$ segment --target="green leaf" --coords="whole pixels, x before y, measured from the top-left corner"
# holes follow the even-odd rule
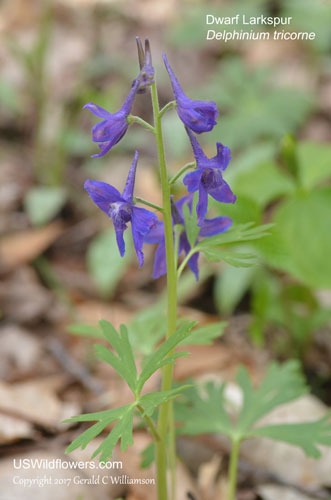
[[[231,265],[235,267],[250,267],[256,265],[256,255],[252,254],[253,253],[233,252],[225,251],[218,248],[213,247],[209,248],[205,246],[202,250],[208,261],[217,262],[224,261]]]
[[[18,115],[21,113],[23,106],[22,94],[10,83],[3,79],[0,79],[0,102],[3,109],[8,109],[9,111]]]
[[[236,423],[232,423],[225,409],[226,405],[224,394],[226,385],[216,386],[214,382],[210,382],[199,392],[196,386],[189,387],[181,400],[175,404],[176,419],[183,424],[179,429],[179,433],[193,435],[204,433],[223,433],[235,441],[256,437],[267,437],[285,442],[301,447],[306,454],[316,458],[320,457],[320,452],[316,445],[331,445],[331,412],[319,420],[314,422],[283,424],[255,427],[256,423],[264,416],[275,408],[298,398],[308,391],[302,375],[299,370],[299,363],[293,360],[281,365],[274,362],[270,365],[264,378],[258,387],[254,389],[247,372],[242,366],[239,370],[237,380],[243,393],[243,405]]]
[[[175,410],[176,420],[181,421],[184,425],[178,429],[181,434],[195,435],[206,433],[220,433],[231,436],[232,432],[232,424],[225,409],[224,393],[225,385],[217,386],[212,382],[208,382],[203,388],[200,394],[196,386],[192,387],[185,392],[185,398],[184,403],[176,403]]]
[[[166,364],[173,363],[176,358],[187,354],[182,352],[169,355],[170,352],[182,341],[189,336],[191,330],[195,323],[193,322],[185,322],[175,333],[159,346],[155,353],[150,356],[145,360],[142,371],[139,377],[137,387],[138,391],[140,392],[143,386],[153,373]]]
[[[238,372],[237,381],[243,393],[243,403],[237,424],[237,428],[244,437],[253,424],[276,407],[296,399],[307,392],[307,388],[303,377],[300,371],[300,364],[293,360],[281,365],[274,362],[269,367],[266,375],[258,388],[254,389],[250,381],[249,376],[245,368],[241,367]]]
[[[130,406],[123,414],[112,430],[107,437],[94,452],[91,458],[95,458],[96,456],[100,454],[100,461],[105,462],[112,457],[113,448],[114,448],[119,440],[121,440],[121,450],[126,451],[127,447],[133,444],[133,434],[132,436],[134,407]]]
[[[197,219],[196,206],[198,202],[198,193],[195,192],[192,207],[192,214],[187,203],[183,205],[183,213],[185,221],[185,228],[188,240],[192,249],[195,245],[198,237],[199,232],[201,228],[197,225]]]
[[[322,51],[328,52],[330,47],[331,42],[330,25],[329,21],[331,16],[331,8],[330,3],[323,0],[315,0],[312,2],[309,0],[292,0],[289,2],[286,0],[282,0],[283,9],[280,14],[283,16],[290,16],[293,20],[291,24],[293,31],[311,32],[313,25],[316,36],[314,40],[306,42],[310,46]]]
[[[95,345],[95,350],[98,357],[106,362],[114,368],[127,383],[131,389],[135,394],[137,387],[137,372],[133,354],[128,338],[128,333],[126,327],[123,325],[120,326],[120,335],[110,323],[102,319],[99,323],[105,337],[118,354],[118,357],[114,353],[104,346],[100,344]]]
[[[106,440],[108,444],[104,447],[99,447],[93,455],[94,458],[99,452],[103,452],[101,459],[105,461],[112,456],[112,451],[118,440],[124,435],[124,442],[122,442],[123,447],[133,443],[131,438],[130,440],[130,434],[132,437],[132,420],[130,420],[134,407],[133,405],[126,405],[115,409],[94,413],[79,415],[66,420],[63,422],[85,422],[98,421],[96,423],[81,434],[66,448],[66,454],[80,447],[84,449],[90,441],[100,434],[106,427],[117,420],[119,421],[109,434],[107,439],[102,443],[104,444]]]
[[[76,323],[69,325],[66,327],[69,332],[74,335],[93,338],[104,339],[104,336],[100,328],[87,324],[79,323]]]
[[[244,172],[236,176],[232,190],[239,196],[244,196],[250,198],[259,204],[260,207],[264,207],[273,201],[282,196],[291,194],[296,188],[294,181],[292,180],[290,176],[282,172],[274,163],[268,162],[257,165],[254,169],[250,169],[248,172]]]
[[[108,298],[112,296],[119,281],[123,275],[131,261],[132,255],[132,241],[127,232],[125,233],[126,255],[122,258],[117,247],[115,230],[106,230],[93,239],[89,246],[87,253],[87,264],[88,270],[100,293],[104,298]]]
[[[299,163],[301,185],[306,188],[312,188],[323,181],[331,178],[331,147],[329,144],[308,142],[303,142],[298,144],[297,148],[297,152]]]
[[[226,324],[226,322],[218,322],[216,323],[208,324],[198,328],[194,328],[191,332],[190,336],[182,341],[179,345],[193,345],[191,344],[200,345],[210,345],[217,338],[223,335]]]
[[[250,222],[234,226],[224,233],[207,238],[199,242],[197,246],[198,250],[204,251],[204,249],[209,247],[226,245],[238,243],[242,243],[246,241],[250,241],[262,238],[268,235],[268,231],[273,227],[273,224],[267,224],[259,226],[254,226],[254,222]]]
[[[29,190],[24,199],[24,206],[29,218],[34,225],[41,225],[47,223],[56,216],[66,202],[66,192],[64,188],[60,187],[48,187],[35,187]]]
[[[155,459],[155,446],[154,442],[151,442],[143,451],[141,454],[142,459],[140,464],[141,468],[146,468],[148,467],[152,464]]]
[[[309,193],[299,193],[284,204],[277,210],[274,220],[279,230],[279,238],[284,251],[288,254],[289,268],[293,275],[312,287],[319,288],[329,288],[331,284],[331,259],[327,256],[331,256],[331,234],[330,230],[331,210],[331,187],[317,189]]]
[[[260,206],[251,197],[247,197],[240,194],[236,191],[237,199],[234,204],[221,204],[212,198],[210,198],[209,204],[214,207],[217,211],[219,215],[231,217],[234,226],[245,223],[249,222],[253,222],[257,225],[261,223],[262,215],[262,211]]]
[[[274,425],[263,426],[253,430],[249,433],[251,437],[265,437],[284,442],[300,447],[309,457],[317,458],[321,458],[321,453],[317,446],[318,445],[331,446],[331,415],[330,413],[318,421],[299,423],[293,423]]]
[[[200,98],[207,97],[213,95],[217,105],[223,110],[222,123],[222,142],[232,149],[244,148],[261,140],[271,139],[278,142],[286,133],[293,132],[301,125],[312,108],[313,102],[313,95],[305,91],[289,87],[282,87],[274,84],[275,80],[273,73],[269,68],[260,65],[256,68],[246,67],[238,57],[224,60],[219,64],[205,89],[199,89]],[[212,143],[217,141],[219,132],[216,128],[208,134],[208,140]]]
[[[227,265],[217,276],[214,287],[215,300],[218,310],[223,314],[228,315],[232,313],[250,286],[256,273],[256,269],[252,267],[240,268],[229,265]]]
[[[163,307],[154,306],[138,313],[128,326],[129,337],[132,348],[145,356],[150,355],[154,350],[156,345],[166,333],[167,325],[166,317],[163,313]]]
[[[142,415],[152,416],[156,408],[162,404],[175,398],[179,396],[181,392],[191,386],[187,385],[183,385],[185,386],[180,386],[168,391],[156,392],[152,392],[145,395],[140,398],[139,404],[143,406],[144,410],[144,414]]]

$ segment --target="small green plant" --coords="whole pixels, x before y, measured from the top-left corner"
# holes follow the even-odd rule
[[[300,423],[290,423],[270,425],[259,425],[260,419],[279,406],[294,400],[305,394],[308,390],[299,368],[299,363],[295,361],[290,361],[282,365],[275,363],[270,365],[264,378],[258,387],[254,388],[245,367],[240,367],[237,376],[237,382],[242,392],[243,399],[239,415],[233,420],[227,410],[227,405],[225,393],[226,383],[218,386],[212,382],[207,383],[201,392],[194,386],[185,391],[185,402],[176,404],[176,418],[183,423],[179,430],[181,434],[193,435],[211,433],[220,433],[225,435],[231,440],[231,452],[229,466],[229,489],[228,500],[234,500],[235,496],[240,445],[244,439],[263,437],[285,442],[300,447],[308,457],[319,458],[321,454],[318,445],[331,445],[331,413],[317,421]]]

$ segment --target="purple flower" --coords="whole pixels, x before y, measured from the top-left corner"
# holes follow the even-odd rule
[[[93,103],[89,103],[84,106],[84,109],[88,109],[95,115],[103,120],[95,125],[92,130],[92,137],[93,141],[98,143],[101,152],[92,156],[93,157],[99,157],[103,156],[115,145],[120,141],[125,134],[129,125],[127,119],[128,115],[130,114],[134,98],[139,86],[139,81],[134,79],[130,92],[125,101],[121,109],[115,113],[111,113]]]
[[[144,238],[144,241],[149,244],[158,244],[155,255],[153,277],[157,278],[165,274],[167,270],[166,263],[166,252],[164,232],[164,223],[159,221],[148,233]],[[191,212],[192,210],[192,195],[188,195],[183,197],[172,204],[172,216],[173,224],[182,224],[184,228],[180,236],[178,254],[179,255],[183,252],[187,255],[191,249],[185,229],[185,221],[183,213],[183,204],[188,203]],[[205,219],[199,231],[198,238],[203,237],[208,237],[222,233],[228,230],[232,226],[232,221],[229,217],[223,216],[212,219]],[[191,270],[198,281],[199,273],[198,265],[199,253],[197,252],[189,259],[188,264]]]
[[[212,196],[217,201],[225,203],[235,203],[236,197],[232,192],[229,186],[223,179],[222,173],[226,168],[231,159],[231,152],[229,148],[218,142],[217,145],[217,153],[213,158],[208,158],[204,153],[193,133],[186,127],[192,146],[197,165],[196,170],[187,174],[183,180],[190,193],[199,191],[199,200],[197,206],[198,224],[202,225],[204,219],[207,212],[208,204],[208,194]]]
[[[205,132],[211,131],[216,124],[216,120],[218,115],[218,111],[215,102],[211,101],[192,100],[185,95],[173,71],[168,62],[166,55],[163,53],[163,59],[171,81],[177,105],[177,113],[185,125],[198,134]]]
[[[139,62],[140,72],[137,78],[140,84],[137,93],[146,93],[146,87],[154,83],[154,74],[155,72],[152,64],[152,60],[150,47],[149,40],[145,38],[145,52],[144,52],[140,38],[137,35],[136,39],[138,52],[138,58]]]
[[[112,219],[114,224],[117,242],[120,254],[123,258],[125,251],[125,244],[123,234],[127,227],[127,223],[131,221],[133,240],[140,266],[142,266],[144,258],[142,250],[144,238],[148,233],[158,222],[157,216],[153,213],[143,208],[137,207],[133,204],[133,193],[136,169],[138,158],[138,151],[136,151],[134,157],[122,196],[117,189],[107,183],[95,181],[87,180],[84,185],[85,188],[96,205]]]

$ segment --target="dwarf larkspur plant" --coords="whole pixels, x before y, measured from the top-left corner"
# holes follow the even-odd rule
[[[199,275],[198,262],[200,252],[211,261],[225,261],[238,267],[252,265],[252,254],[233,251],[230,246],[264,237],[269,226],[254,227],[252,223],[234,226],[228,216],[207,218],[208,194],[220,203],[234,203],[237,199],[222,176],[231,159],[230,149],[219,142],[216,145],[217,155],[208,159],[194,135],[210,131],[214,128],[218,114],[214,101],[191,100],[183,91],[165,55],[163,57],[171,82],[175,99],[160,109],[149,41],[145,40],[145,50],[137,36],[139,72],[121,109],[113,114],[91,102],[84,107],[103,120],[92,128],[92,139],[99,144],[101,152],[93,157],[105,156],[121,139],[131,123],[136,122],[151,132],[156,141],[162,193],[162,207],[133,195],[139,151],[135,153],[122,194],[113,186],[99,181],[87,180],[84,186],[94,203],[113,221],[120,256],[125,254],[124,232],[130,222],[135,249],[140,267],[144,262],[143,244],[157,244],[153,275],[155,279],[166,273],[167,281],[166,335],[164,341],[159,341],[164,334],[163,311],[157,310],[157,318],[143,328],[155,333],[155,340],[151,342],[152,349],[147,350],[138,370],[133,347],[139,345],[139,338],[131,343],[130,336],[140,330],[134,322],[129,328],[121,324],[119,332],[107,321],[100,321],[100,336],[110,344],[112,350],[102,345],[96,345],[96,355],[111,366],[126,382],[132,393],[132,402],[118,408],[72,417],[69,422],[96,422],[72,442],[66,452],[85,446],[109,426],[108,435],[95,452],[103,462],[110,458],[117,442],[123,451],[133,443],[133,423],[136,412],[143,419],[154,439],[157,476],[157,500],[175,500],[176,471],[175,424],[172,401],[188,389],[187,385],[173,387],[173,367],[177,358],[189,353],[175,350],[177,346],[192,343],[208,343],[215,338],[215,326],[222,333],[223,324],[210,325],[206,328],[194,329],[195,323],[187,320],[179,320],[177,313],[177,283],[187,265],[198,280]],[[282,388],[276,383],[282,378],[273,377],[274,389],[267,375],[265,386],[268,393],[265,400],[263,391],[254,393],[242,371],[239,382],[245,393],[243,411],[233,435],[241,438],[261,435],[261,429],[253,430],[251,426],[257,418],[270,409],[270,390],[276,394],[271,401],[276,406],[301,394],[303,390],[296,390],[297,376],[287,378],[284,389],[291,397],[281,396]],[[188,433],[219,431],[229,435],[231,426],[223,406],[223,389],[219,392],[211,388],[207,394],[211,397],[205,403],[197,395],[193,401],[187,396],[188,406],[182,408],[179,420],[183,423],[182,431]],[[165,112],[175,107],[178,115],[185,127],[193,150],[194,161],[180,169],[175,176],[169,179],[165,158],[162,130],[162,118]],[[130,114],[135,97],[150,88],[154,121],[153,125],[136,116]],[[230,467],[229,498],[234,499],[239,443],[238,438],[235,442]],[[145,383],[159,369],[163,373],[160,391],[145,392]],[[171,189],[185,172],[184,183],[189,192],[176,201]],[[327,433],[326,424],[317,430],[305,449],[314,450],[314,443],[320,444]],[[270,429],[264,435],[277,436],[277,431]],[[187,410],[190,405],[194,407],[194,415]],[[137,203],[145,204],[149,209],[138,207]],[[90,331],[83,327],[83,335]],[[209,425],[219,419],[219,424]],[[160,220],[154,211],[160,212]],[[241,435],[235,434],[239,428]],[[299,441],[292,439],[294,445]],[[179,260],[184,252],[183,261]]]

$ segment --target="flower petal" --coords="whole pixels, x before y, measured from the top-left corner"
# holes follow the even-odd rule
[[[113,146],[115,144],[114,141],[108,141],[110,142],[101,143],[98,145],[101,151],[100,153],[92,155],[92,158],[96,158],[104,156]]]
[[[205,219],[202,225],[199,233],[199,237],[208,237],[216,235],[225,232],[231,227],[232,223],[232,219],[226,216],[221,216],[211,219]]]
[[[147,235],[152,228],[157,225],[158,221],[157,216],[152,212],[143,208],[134,206],[132,208],[132,224],[139,233],[143,235]]]
[[[207,212],[208,206],[208,193],[202,183],[200,183],[199,188],[199,200],[196,209],[197,214],[198,218],[198,225],[202,224]]]
[[[199,252],[194,253],[190,259],[189,258],[188,264],[191,270],[194,274],[197,281],[198,281],[199,277],[199,270],[198,266]]]
[[[216,143],[217,152],[216,156],[210,159],[210,166],[215,168],[219,168],[223,171],[226,169],[231,159],[231,149],[219,142]]]
[[[118,117],[116,112],[111,119],[102,121],[96,124],[92,129],[92,138],[94,142],[100,142],[117,141],[113,143],[115,144],[122,138],[126,131],[128,127],[128,123],[125,117],[122,116]]]
[[[83,109],[87,109],[91,111],[94,115],[100,118],[107,120],[112,117],[111,113],[94,103],[90,102],[83,107]]]
[[[187,127],[199,134],[203,132],[211,131],[216,124],[216,120],[218,113],[217,108],[215,103],[211,101],[210,102],[198,101],[192,100],[186,97],[185,100],[181,99],[177,101],[177,111],[180,118]]]
[[[228,184],[223,180],[222,184],[218,187],[213,189],[209,189],[208,192],[214,199],[220,202],[227,203],[235,203],[236,199],[236,197],[231,190]]]
[[[164,234],[164,223],[160,221],[158,221],[155,226],[152,227],[148,233],[144,235],[144,242],[145,242],[149,244],[159,244],[163,242],[165,237]]]
[[[138,159],[138,152],[136,149],[133,161],[130,168],[125,187],[122,194],[123,199],[124,199],[131,202],[133,197],[133,193],[135,181],[136,170]]]
[[[117,202],[122,200],[121,196],[117,189],[107,183],[96,181],[87,180],[84,184],[84,188],[89,194],[89,195],[96,205],[109,216],[109,211],[111,203]]]
[[[125,244],[123,236],[124,230],[125,229],[120,228],[116,228],[116,226],[115,225],[116,238],[119,250],[121,257],[123,257],[125,253]]]
[[[198,190],[200,185],[202,173],[203,173],[203,169],[197,169],[197,170],[187,173],[183,179],[183,180],[184,185],[186,185],[188,190],[190,193],[194,192]]]
[[[163,240],[163,242],[159,244],[155,253],[154,266],[153,274],[153,278],[157,279],[159,277],[165,274],[166,274],[167,270],[166,261],[166,252],[165,243]]]
[[[144,242],[143,235],[138,231],[137,230],[132,221],[132,232],[134,245],[138,259],[140,268],[143,264],[144,260],[144,255],[142,251],[143,244]]]
[[[195,274],[196,280],[198,280],[199,276],[198,263],[199,253],[196,253],[189,259],[188,264],[192,272]],[[183,251],[184,251],[186,255],[190,252],[191,248],[185,232],[181,234],[180,239],[179,250],[179,254]]]

